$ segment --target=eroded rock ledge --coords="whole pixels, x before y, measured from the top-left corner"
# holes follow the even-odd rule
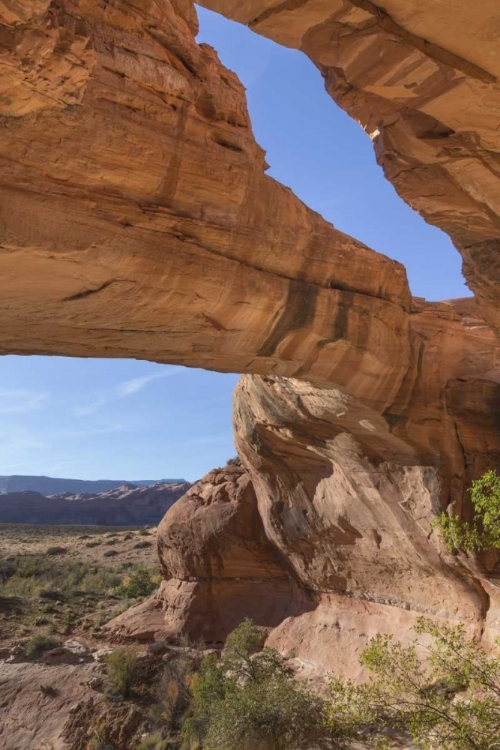
[[[289,190],[265,175],[264,153],[253,138],[243,89],[235,75],[221,65],[213,49],[194,42],[195,18],[191,3],[117,0],[104,5],[98,0],[55,0],[32,5],[31,0],[0,3],[0,133],[0,273],[2,297],[0,352],[140,358],[219,370],[289,375],[348,384],[352,372],[367,369],[380,374],[376,398],[389,403],[399,388],[409,357],[407,313],[412,303],[403,267],[338,231],[303,204]]]
[[[497,21],[492,0],[475,7],[458,0],[449,25],[447,3],[386,0],[383,9],[365,0],[312,0],[301,2],[210,0],[205,3],[286,44],[301,48],[317,63],[334,98],[372,133],[380,162],[401,195],[428,219],[450,233],[465,260],[465,272],[477,299],[431,305],[411,298],[403,267],[338,231],[267,175],[264,154],[253,137],[242,86],[209,46],[195,44],[196,16],[189,0],[0,0],[0,352],[139,358],[244,373],[235,401],[236,439],[245,470],[216,471],[190,491],[161,524],[160,551],[166,581],[155,599],[117,624],[127,632],[174,637],[181,629],[217,641],[246,613],[273,630],[269,641],[308,660],[333,659],[347,670],[365,638],[374,631],[407,631],[419,612],[463,622],[486,638],[499,630],[495,582],[497,560],[470,562],[447,556],[429,530],[431,515],[450,504],[466,515],[465,486],[499,459],[498,292],[498,145]]]

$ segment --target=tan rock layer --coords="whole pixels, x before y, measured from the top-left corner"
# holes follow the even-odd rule
[[[234,416],[236,446],[246,468],[215,470],[192,488],[167,514],[159,528],[159,553],[165,580],[156,598],[110,624],[120,635],[176,638],[181,632],[217,642],[247,615],[272,631],[268,642],[299,661],[305,669],[329,670],[359,678],[359,652],[376,631],[409,638],[419,615],[466,626],[467,631],[489,642],[500,633],[499,556],[474,560],[449,554],[431,525],[436,514],[450,502],[455,512],[468,514],[465,490],[471,479],[499,462],[497,339],[475,311],[473,299],[432,304],[416,301],[411,321],[415,360],[402,389],[398,407],[381,414],[344,390],[276,376],[243,376],[235,391]]]
[[[296,375],[348,385],[354,371],[379,372],[379,385],[364,394],[385,406],[394,399],[408,365],[407,315],[410,299],[404,268],[339,232],[303,204],[287,189],[265,176],[264,154],[252,136],[243,88],[233,73],[223,68],[212,48],[194,43],[196,21],[191,3],[118,0],[105,6],[97,0],[56,0],[33,13],[30,3],[18,0],[18,24],[3,26],[0,41],[0,225],[2,297],[0,348],[2,352],[143,358],[215,369]]]
[[[253,30],[284,45],[303,50],[318,67],[325,80],[326,89],[336,102],[363,126],[373,139],[377,159],[399,194],[429,222],[448,232],[462,255],[465,278],[480,302],[482,313],[499,331],[499,272],[496,257],[500,248],[500,156],[500,83],[500,18],[496,0],[486,0],[479,5],[462,0],[450,4],[445,0],[386,0],[376,3],[366,0],[251,0],[202,0],[202,5],[250,26]]]
[[[207,642],[221,642],[247,616],[260,626],[270,629],[282,623],[286,617],[307,611],[315,606],[313,600],[297,586],[287,560],[267,538],[257,507],[257,500],[248,473],[240,467],[227,467],[212,471],[196,484],[168,511],[158,529],[158,552],[164,580],[157,594],[151,599],[114,619],[107,627],[121,637],[175,639],[184,633],[194,640],[202,639]]]
[[[328,90],[374,137],[379,159],[400,193],[429,220],[448,231],[464,255],[466,272],[481,305],[460,301],[431,305],[411,300],[403,267],[339,232],[266,175],[264,154],[253,138],[242,87],[207,45],[195,44],[196,17],[188,0],[51,0],[0,0],[0,352],[139,358],[262,375],[241,381],[234,414],[238,445],[247,471],[212,476],[186,496],[161,525],[160,552],[166,579],[158,596],[132,617],[127,614],[118,626],[149,637],[161,628],[172,637],[181,629],[217,641],[246,613],[288,640],[288,649],[299,648],[310,626],[330,634],[338,609],[340,628],[350,633],[353,661],[366,621],[353,625],[362,600],[383,619],[386,606],[405,624],[421,612],[464,622],[486,634],[499,631],[494,559],[486,576],[480,566],[447,557],[429,532],[431,515],[451,501],[463,512],[464,488],[471,478],[498,461],[498,345],[482,314],[496,326],[498,223],[497,160],[499,116],[493,0],[476,7],[458,0],[449,28],[445,0],[414,2],[386,0],[383,11],[365,0],[249,1],[213,0],[212,5],[279,41],[305,50],[322,70]]]

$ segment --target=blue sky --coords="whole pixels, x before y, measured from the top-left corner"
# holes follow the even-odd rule
[[[0,361],[0,474],[40,474],[84,478],[151,479],[172,476],[196,479],[234,454],[231,426],[231,393],[239,377],[129,360],[90,360],[7,356]],[[376,163],[370,141],[360,127],[343,113],[325,93],[321,75],[301,53],[283,48],[201,8],[199,40],[215,46],[224,65],[236,71],[246,88],[255,137],[267,151],[268,173],[291,188],[303,200],[341,230],[355,236],[373,248],[405,264],[413,294],[435,300],[468,295],[460,270],[460,257],[445,234],[427,224],[400,200]]]

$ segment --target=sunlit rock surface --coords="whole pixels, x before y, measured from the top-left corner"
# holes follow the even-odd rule
[[[370,0],[211,0],[201,0],[200,4],[240,22],[283,45],[300,49],[319,67],[328,92],[372,137],[378,162],[402,198],[427,219],[448,233],[463,256],[463,271],[480,304],[483,315],[499,330],[500,268],[497,259],[500,243],[500,129],[500,14],[497,0],[485,0],[476,4],[461,0],[385,0],[375,3]]]
[[[159,554],[165,581],[154,599],[123,615],[110,626],[122,636],[176,638],[182,633],[211,642],[220,640],[246,615],[270,631],[268,642],[317,671],[328,670],[359,676],[358,656],[370,637],[379,631],[409,638],[420,614],[464,625],[469,633],[491,640],[500,630],[497,557],[475,561],[449,555],[431,526],[432,518],[449,504],[464,515],[469,511],[464,488],[486,468],[497,465],[500,447],[496,401],[500,394],[495,367],[499,351],[495,336],[475,312],[473,300],[459,300],[431,305],[416,301],[411,323],[414,357],[398,402],[382,415],[338,387],[318,387],[302,381],[275,376],[243,376],[236,389],[234,408],[235,439],[245,469],[230,466],[211,472],[169,510],[158,530]]]
[[[95,0],[32,4],[21,0],[0,5],[0,21],[5,20],[0,39],[0,278],[2,297],[1,352],[140,358],[219,370],[300,375],[348,385],[359,369],[380,373],[378,392],[364,395],[389,402],[398,388],[408,364],[407,319],[410,296],[403,267],[338,231],[298,200],[291,191],[265,175],[264,153],[253,138],[243,88],[234,74],[220,64],[214,49],[194,42],[195,16],[187,2],[179,6],[167,0],[105,3]]]
[[[465,259],[464,271],[477,299],[431,304],[411,299],[403,267],[334,229],[266,173],[265,154],[253,138],[243,88],[209,46],[195,44],[196,16],[188,0],[58,0],[0,0],[0,352],[137,358],[246,373],[235,397],[235,433],[244,468],[215,471],[193,488],[167,515],[160,529],[160,553],[165,580],[157,596],[113,625],[124,635],[175,637],[182,630],[215,642],[246,614],[272,630],[269,642],[317,666],[327,658],[341,671],[354,670],[359,649],[374,630],[407,634],[419,612],[461,623],[488,639],[497,632],[496,559],[473,561],[448,555],[429,528],[432,516],[447,505],[467,516],[466,486],[499,458],[498,283],[499,22],[495,3],[446,2],[386,0],[383,10],[367,0],[279,2],[216,0],[204,3],[283,43],[303,49],[320,68],[328,91],[373,137],[378,158],[399,193],[428,220],[447,230]]]
[[[176,638],[185,632],[195,641],[220,642],[247,616],[260,626],[273,629],[287,617],[315,607],[313,600],[297,586],[285,558],[267,538],[257,506],[257,499],[248,473],[241,467],[227,466],[212,471],[192,487],[167,513],[158,530],[158,549],[161,569],[165,579],[156,595],[151,599],[116,618],[109,626],[120,636],[139,638]]]

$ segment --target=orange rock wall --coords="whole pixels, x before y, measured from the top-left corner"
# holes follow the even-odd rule
[[[404,268],[336,230],[282,186],[265,175],[264,153],[253,138],[243,89],[235,75],[221,66],[212,48],[194,43],[192,6],[149,0],[126,1],[74,0],[37,4],[16,0],[17,16],[1,11],[0,62],[0,273],[2,300],[0,352],[140,358],[227,371],[280,373],[348,383],[356,370],[379,372],[379,385],[364,395],[388,403],[396,393],[408,364],[407,318],[410,299]]]
[[[498,19],[493,0],[474,5],[456,0],[451,17],[445,0],[386,0],[383,9],[368,0],[206,0],[206,4],[285,44],[303,49],[319,67],[329,92],[372,135],[378,159],[400,194],[427,219],[448,232],[464,257],[464,270],[477,299],[431,304],[411,299],[403,267],[338,231],[266,174],[265,158],[251,131],[243,88],[209,46],[195,44],[196,16],[189,0],[0,0],[0,353],[140,358],[245,373],[235,398],[235,433],[245,469],[212,473],[184,497],[161,524],[160,551],[165,580],[156,598],[120,619],[120,630],[143,637],[187,631],[215,641],[246,614],[273,630],[269,641],[316,666],[334,646],[350,664],[372,628],[408,631],[419,612],[463,622],[486,637],[499,631],[495,559],[475,561],[448,556],[429,527],[434,514],[449,504],[466,515],[466,486],[499,459],[498,288]]]
[[[302,50],[317,66],[324,79],[326,90],[342,108],[362,125],[373,140],[377,160],[401,197],[426,219],[448,233],[462,255],[464,274],[479,303],[483,315],[499,331],[499,272],[496,258],[500,248],[500,157],[500,82],[500,19],[497,0],[483,0],[479,5],[463,0],[376,0],[252,0],[201,0],[201,5],[219,12],[284,45]]]

